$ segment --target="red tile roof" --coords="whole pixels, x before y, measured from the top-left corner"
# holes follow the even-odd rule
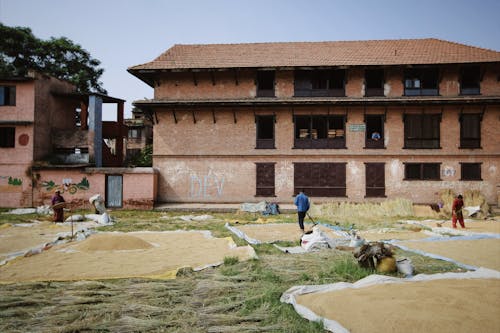
[[[500,62],[500,52],[437,39],[425,39],[348,41],[324,42],[249,43],[244,44],[175,45],[152,61],[141,65],[130,67],[130,71],[142,70],[171,69],[208,69],[231,68],[278,67],[340,66],[385,65],[405,65],[467,63]]]

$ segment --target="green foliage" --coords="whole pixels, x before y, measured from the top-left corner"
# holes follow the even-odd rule
[[[73,83],[82,92],[96,92],[106,94],[106,90],[102,88],[102,83],[99,79],[105,70],[99,67],[100,61],[92,58],[89,52],[84,49],[79,45],[74,43],[66,37],[52,38],[48,40],[41,40],[34,36],[30,28],[26,27],[9,27],[0,23],[0,34],[2,37],[0,40],[0,76],[23,76],[27,74],[29,70],[36,70]]]
[[[152,159],[153,147],[151,144],[145,146],[138,155],[133,157],[129,163],[130,166],[141,167],[151,167],[152,165]]]

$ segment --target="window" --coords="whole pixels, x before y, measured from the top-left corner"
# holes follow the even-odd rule
[[[256,196],[275,196],[275,163],[256,163]]]
[[[366,191],[366,197],[385,197],[385,167],[384,163],[366,163],[365,166]]]
[[[365,97],[376,96],[384,96],[384,69],[365,69]]]
[[[404,114],[404,133],[405,137],[404,144],[404,148],[411,149],[440,149],[440,128],[441,114]]]
[[[294,163],[294,192],[297,193],[303,189],[308,196],[325,197],[346,197],[346,163]]]
[[[340,97],[345,96],[345,70],[300,70],[295,71],[294,90],[294,95],[297,97],[329,97],[333,96]]]
[[[139,128],[130,128],[128,131],[128,138],[133,139],[137,139],[141,138],[141,129]]]
[[[294,117],[295,129],[295,133],[294,148],[307,149],[345,148],[345,116],[341,115],[316,115],[312,116],[304,115],[298,115]]]
[[[480,66],[467,66],[462,68],[461,67],[460,80],[460,95],[476,95],[480,94]]]
[[[274,97],[275,95],[275,72],[273,71],[258,71],[257,74],[257,97]]]
[[[374,149],[384,148],[384,123],[385,115],[366,115],[365,118],[366,128],[365,147],[368,148],[376,148]]]
[[[14,86],[0,86],[0,106],[11,106],[16,104],[16,87]]]
[[[434,96],[438,95],[439,77],[439,72],[437,68],[413,68],[405,71],[404,80],[405,92],[405,96]]]
[[[275,149],[274,134],[274,128],[275,116],[256,116],[256,132],[257,130],[256,137],[257,137],[256,144],[256,149]]]
[[[0,147],[3,148],[10,148],[15,147],[15,127],[0,127]]]
[[[482,180],[481,175],[481,163],[461,163],[461,180]]]
[[[440,180],[440,163],[405,163],[405,180]]]
[[[481,148],[481,126],[482,114],[461,114],[459,120],[460,118],[460,148]]]

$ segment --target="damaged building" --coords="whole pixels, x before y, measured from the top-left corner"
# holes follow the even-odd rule
[[[159,170],[158,200],[162,202],[247,202],[265,200],[289,203],[301,188],[317,202],[336,200],[360,202],[404,197],[418,203],[437,203],[439,190],[451,189],[457,192],[473,189],[481,191],[490,204],[496,204],[498,199],[500,141],[496,132],[500,127],[500,52],[436,39],[399,40],[192,45],[175,45],[151,62],[131,67],[128,71],[155,89],[153,99],[139,100],[134,103],[154,120],[154,143],[153,166]]]
[[[74,207],[82,208],[89,204],[88,198],[98,193],[104,196],[108,207],[121,208],[152,208],[156,192],[156,175],[152,168],[142,168],[132,169],[123,167],[124,155],[124,139],[128,135],[123,119],[124,100],[96,93],[84,94],[76,91],[76,87],[68,82],[36,72],[31,72],[22,77],[0,78],[0,207],[32,207],[51,203],[50,199],[56,189],[60,190],[65,199]],[[116,121],[103,121],[103,104],[111,104]]]

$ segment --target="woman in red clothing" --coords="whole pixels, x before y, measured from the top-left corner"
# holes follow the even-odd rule
[[[462,210],[464,204],[462,195],[458,195],[454,200],[452,206],[452,224],[453,228],[457,228],[456,223],[458,218],[458,220],[462,228],[465,228],[463,215]]]

